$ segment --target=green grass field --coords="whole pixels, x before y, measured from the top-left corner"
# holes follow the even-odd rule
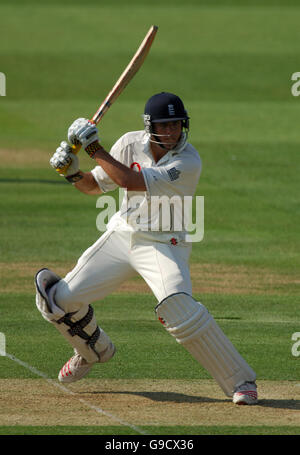
[[[300,406],[299,357],[292,355],[292,334],[299,331],[300,264],[299,129],[300,99],[291,95],[291,75],[299,70],[300,7],[297,1],[203,0],[120,1],[2,1],[0,7],[0,71],[6,75],[6,97],[0,97],[0,332],[5,335],[7,356],[0,357],[0,435],[73,434],[120,435],[145,433],[155,435],[295,435],[300,433]],[[169,336],[157,321],[154,313],[155,299],[138,278],[94,306],[99,322],[115,341],[119,352],[111,362],[93,369],[85,380],[64,390],[55,388],[57,373],[71,352],[57,331],[43,320],[35,307],[34,274],[41,267],[48,266],[61,273],[69,271],[81,253],[98,238],[96,198],[78,193],[49,167],[49,159],[61,140],[65,139],[68,126],[78,117],[91,117],[126,66],[151,24],[159,25],[158,35],[142,68],[98,126],[102,143],[108,150],[125,131],[143,129],[142,116],[145,102],[154,92],[173,91],[183,98],[191,119],[190,142],[199,150],[203,163],[203,171],[196,194],[205,196],[205,233],[203,242],[194,244],[191,267],[195,297],[205,304],[237,348],[257,372],[261,403],[254,407],[234,407],[200,366]],[[81,168],[88,171],[94,164],[81,152]],[[68,400],[72,416],[64,416]]]

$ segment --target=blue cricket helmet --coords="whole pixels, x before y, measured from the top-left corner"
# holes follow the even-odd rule
[[[145,106],[144,113],[144,121],[146,132],[152,134],[152,123],[163,122],[167,122],[181,120],[184,128],[189,129],[189,117],[182,101],[177,95],[170,93],[166,92],[162,92],[152,96],[147,102]]]

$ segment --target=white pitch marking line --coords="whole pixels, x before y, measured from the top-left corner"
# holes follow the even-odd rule
[[[45,379],[47,382],[63,391],[64,392],[70,395],[77,396],[77,395],[66,387],[55,381],[51,379],[44,373],[40,371],[34,367],[23,361],[17,358],[13,354],[6,353],[6,357],[10,358],[12,360],[25,368],[29,370],[33,373]],[[97,413],[101,414],[122,425],[130,428],[142,435],[147,435],[147,433],[142,430],[134,425],[120,419],[114,415],[110,413],[105,411],[99,407],[91,404],[85,400],[78,398],[79,401],[91,409],[96,411]]]

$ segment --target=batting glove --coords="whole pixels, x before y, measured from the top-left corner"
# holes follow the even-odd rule
[[[99,142],[98,131],[96,125],[92,123],[87,119],[79,118],[72,123],[68,130],[68,139],[71,144],[76,145],[81,144],[84,149],[94,142]]]
[[[53,156],[51,157],[50,161],[50,165],[62,176],[67,177],[78,173],[79,169],[79,160],[77,156],[72,153],[73,149],[66,141],[63,141],[57,149]]]

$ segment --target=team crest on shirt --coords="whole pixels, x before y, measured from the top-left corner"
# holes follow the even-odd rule
[[[168,170],[167,171],[168,174],[171,181],[177,180],[178,179],[181,172],[174,167]]]

